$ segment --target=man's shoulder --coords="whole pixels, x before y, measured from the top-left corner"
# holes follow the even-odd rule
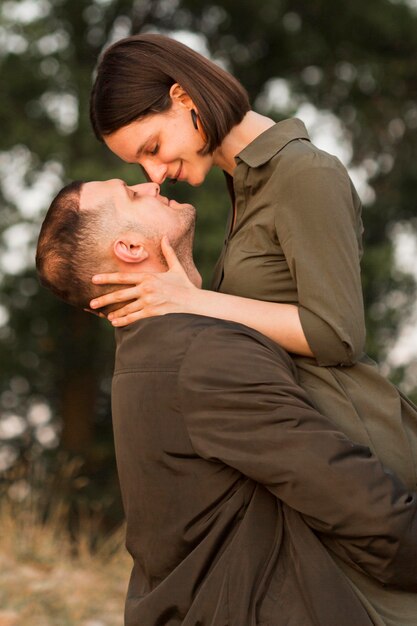
[[[211,328],[218,328],[233,323],[218,319],[199,315],[180,313],[174,313],[145,319],[123,328],[116,330],[116,344],[115,373],[132,369],[155,370],[170,370],[174,371],[179,369],[187,351],[195,338],[202,332]]]
[[[266,348],[283,353],[283,358],[290,360],[288,356],[273,342],[258,332],[241,324],[229,321],[199,315],[180,313],[175,313],[142,320],[132,325],[116,331],[116,348],[115,373],[135,369],[161,371],[178,371],[191,346],[198,344],[201,360],[205,360],[205,353],[209,343],[215,343],[219,360],[225,352],[229,352],[237,342],[244,340],[263,344]]]

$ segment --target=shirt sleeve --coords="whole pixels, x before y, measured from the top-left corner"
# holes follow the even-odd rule
[[[179,375],[179,399],[191,441],[196,453],[207,460],[228,465],[267,488],[272,494],[303,515],[307,523],[322,535],[329,548],[350,564],[383,582],[417,590],[417,499],[390,472],[386,472],[368,448],[351,442],[309,404],[304,392],[295,380],[291,361],[286,354],[256,332],[239,325],[225,325],[220,322],[216,326],[202,332],[191,343]]]
[[[288,263],[291,274],[297,286],[300,319],[307,341],[319,364],[324,366],[353,364],[364,351],[365,329],[362,290],[360,274],[360,253],[358,239],[358,229],[361,225],[360,218],[356,213],[360,208],[360,202],[345,169],[338,160],[324,153],[312,153],[286,164],[286,168],[273,173],[270,183],[272,192],[276,200],[275,223],[277,235]]]

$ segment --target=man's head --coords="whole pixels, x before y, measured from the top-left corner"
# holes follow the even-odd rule
[[[158,185],[151,183],[128,186],[119,179],[83,183],[77,181],[64,187],[52,202],[42,226],[38,241],[36,260],[37,271],[41,282],[58,296],[74,306],[88,308],[92,298],[109,291],[108,287],[94,285],[90,280],[95,273],[112,272],[162,272],[167,270],[166,262],[161,250],[161,238],[166,234],[185,270],[191,275],[196,274],[192,258],[192,247],[195,218],[195,210],[190,204],[179,204],[160,195]]]

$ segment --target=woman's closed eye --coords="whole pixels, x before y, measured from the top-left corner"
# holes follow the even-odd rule
[[[152,148],[148,149],[148,154],[154,156],[158,153],[159,149],[159,145],[157,144],[155,144]]]

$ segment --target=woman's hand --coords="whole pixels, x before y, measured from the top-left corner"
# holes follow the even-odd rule
[[[266,302],[197,288],[197,280],[193,278],[192,282],[177,258],[166,237],[161,242],[162,251],[168,264],[168,271],[159,273],[112,273],[93,276],[93,283],[101,284],[129,285],[129,287],[95,298],[90,304],[91,309],[97,309],[110,304],[127,303],[121,308],[110,313],[108,317],[114,326],[121,327],[143,318],[178,312],[189,313],[238,322],[255,329],[275,341],[288,351],[307,356],[314,356],[304,334],[300,320],[298,306],[291,304]]]
[[[168,271],[159,273],[112,273],[95,275],[92,280],[96,284],[131,285],[125,289],[120,289],[96,298],[90,302],[90,308],[97,309],[112,304],[129,302],[119,309],[113,311],[107,316],[113,326],[122,327],[143,318],[177,312],[192,312],[192,305],[193,299],[200,291],[190,280],[169,243],[167,237],[162,237],[161,248],[168,265]]]

